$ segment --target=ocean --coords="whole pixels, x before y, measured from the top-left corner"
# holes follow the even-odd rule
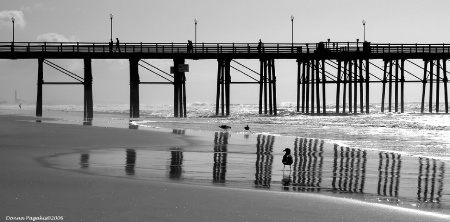
[[[295,104],[291,103],[279,104],[277,116],[263,115],[258,115],[258,105],[246,104],[235,104],[230,106],[230,117],[215,116],[215,105],[206,103],[193,103],[187,105],[187,118],[173,118],[173,105],[140,105],[140,119],[131,119],[131,124],[140,127],[158,129],[178,129],[214,132],[220,130],[219,125],[225,124],[233,127],[229,131],[233,133],[245,133],[244,127],[248,124],[252,133],[261,133],[274,135],[321,139],[329,143],[356,148],[393,152],[412,156],[427,157],[450,161],[450,115],[443,113],[431,113],[420,114],[420,103],[406,103],[404,113],[386,112],[380,113],[380,104],[372,104],[370,108],[370,114],[335,114],[335,107],[331,106],[327,107],[328,115],[310,115],[297,113]],[[94,111],[100,113],[119,114],[115,120],[120,122],[120,118],[129,116],[129,104],[124,105],[104,105],[94,106]],[[46,109],[50,111],[79,112],[83,110],[82,106],[72,105],[44,106],[44,117]],[[100,123],[94,116],[93,124]],[[445,110],[444,106],[440,108],[441,112]],[[72,121],[83,121],[80,119],[73,119]],[[129,121],[128,117],[122,121]]]

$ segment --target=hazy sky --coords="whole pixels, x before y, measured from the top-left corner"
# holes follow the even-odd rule
[[[12,27],[11,16],[16,17],[15,42],[55,41],[106,42],[110,40],[110,13],[114,13],[113,26],[113,38],[117,37],[123,42],[141,42],[152,43],[185,42],[189,39],[194,40],[194,19],[198,19],[197,34],[197,42],[228,42],[254,43],[261,39],[265,42],[289,43],[291,39],[291,15],[295,16],[294,25],[294,42],[302,42],[337,41],[353,41],[364,38],[362,20],[366,20],[366,40],[375,43],[450,43],[450,12],[450,1],[386,0],[345,0],[335,1],[313,0],[309,1],[293,0],[220,0],[197,0],[185,1],[163,0],[135,0],[127,1],[105,0],[48,0],[0,0],[0,42],[12,42]],[[94,104],[116,103],[126,105],[129,101],[129,64],[127,60],[93,60]],[[32,104],[36,99],[37,60],[0,60],[0,101],[13,101],[15,89],[21,98]],[[187,75],[187,102],[214,102],[216,91],[217,60],[187,60],[191,70]],[[296,60],[276,60],[278,97],[278,102],[294,102],[296,98]],[[64,86],[44,85],[44,104],[53,103],[81,103],[83,98],[83,86]],[[141,85],[140,96],[141,104],[172,104],[173,90],[172,85]],[[231,103],[257,103],[258,91],[257,85],[232,85]],[[50,60],[79,75],[83,75],[83,63],[79,60]],[[71,80],[46,65],[44,71],[44,81]],[[172,64],[172,60],[150,60],[151,63],[168,72]],[[159,80],[156,76],[140,68],[141,81],[154,81]],[[244,81],[249,79],[235,71],[231,71],[233,81]],[[255,70],[259,68],[257,61],[239,60]],[[379,102],[378,87],[374,87],[371,102]],[[416,86],[412,85],[407,89],[417,94]],[[328,103],[333,103],[333,94],[329,92]],[[410,68],[415,74],[421,76],[422,71]],[[421,100],[411,93],[409,100]]]

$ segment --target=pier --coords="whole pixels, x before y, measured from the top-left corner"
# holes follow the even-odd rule
[[[259,84],[259,114],[277,115],[276,60],[295,60],[297,64],[297,73],[292,73],[292,81],[296,81],[297,88],[291,91],[297,94],[296,111],[305,114],[325,114],[330,112],[327,108],[327,103],[335,104],[334,113],[369,113],[370,96],[372,85],[381,83],[381,112],[404,112],[405,83],[421,83],[421,113],[448,113],[448,82],[446,62],[450,56],[450,44],[382,44],[366,42],[327,42],[312,43],[196,43],[190,45],[186,43],[122,43],[117,51],[107,43],[67,42],[0,42],[0,59],[36,59],[38,63],[37,68],[37,89],[36,116],[42,116],[43,84],[79,84],[84,86],[84,118],[89,119],[93,118],[93,102],[92,87],[93,75],[91,65],[92,59],[128,59],[130,67],[130,118],[139,118],[139,85],[144,84],[171,84],[174,88],[174,117],[187,117],[186,102],[186,82],[185,73],[189,70],[185,60],[217,60],[216,116],[229,116],[231,100],[230,95],[230,84]],[[156,82],[141,82],[139,76],[139,66],[143,67],[152,66],[142,59],[172,59],[174,64],[171,74],[154,67],[168,77],[161,76],[166,81]],[[84,63],[84,77],[79,76],[49,61],[49,59],[82,59]],[[232,61],[260,76],[252,82],[231,82],[231,68],[241,72],[238,68],[232,66]],[[47,65],[73,78],[75,82],[58,82],[44,81],[43,65]],[[252,70],[235,60],[258,60],[260,64],[259,70]],[[327,85],[335,84],[335,101],[326,101]],[[405,68],[405,63],[416,66],[421,69],[422,73],[413,73]],[[445,110],[440,110],[438,105],[442,103],[440,95],[443,89]],[[383,72],[383,76],[375,75],[370,71],[378,69]],[[376,60],[383,61],[382,68],[372,62]],[[422,64],[411,61],[421,60]],[[191,86],[197,86],[194,81]],[[424,107],[427,101],[429,107]]]

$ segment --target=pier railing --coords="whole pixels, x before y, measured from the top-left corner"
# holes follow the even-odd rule
[[[121,43],[118,48],[115,44],[110,47],[109,43],[67,42],[0,42],[0,53],[43,53],[123,53],[142,53],[163,54],[168,53],[172,54],[187,53],[220,54],[246,54],[255,54],[259,53],[270,54],[285,54],[308,53],[337,53],[362,52],[376,54],[389,54],[396,53],[409,54],[425,53],[429,54],[438,53],[450,53],[450,44],[377,44],[358,42],[330,42],[308,43],[263,43],[260,48],[258,43],[202,43],[192,44],[192,48],[186,43]]]

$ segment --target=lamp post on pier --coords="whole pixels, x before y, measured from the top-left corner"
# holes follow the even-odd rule
[[[362,22],[364,29],[364,39],[363,39],[365,43],[365,26],[366,22],[364,19]]]
[[[111,14],[110,15],[110,19],[111,23],[110,21],[111,26],[110,33],[110,40],[112,43],[112,39],[113,27],[113,21],[112,23],[113,19],[113,16],[115,15]]]
[[[197,26],[198,20],[196,19],[194,19],[195,27],[195,38],[194,43],[195,41],[195,47],[196,48],[197,39]],[[194,50],[197,51],[195,50],[197,49]]]
[[[15,17],[11,17],[12,24],[13,28],[12,26],[13,30],[13,36],[12,41],[14,45],[15,39]]]
[[[293,54],[293,46],[294,48],[293,43],[293,27],[294,17],[295,16],[291,15],[291,42],[292,46],[291,50]]]

